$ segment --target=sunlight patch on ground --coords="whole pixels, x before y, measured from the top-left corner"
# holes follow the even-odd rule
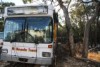
[[[100,52],[96,53],[97,52],[89,52],[88,55],[88,59],[94,60],[95,61],[100,62]]]

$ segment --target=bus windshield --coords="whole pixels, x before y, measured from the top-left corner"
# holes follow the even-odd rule
[[[3,34],[4,36],[3,32],[0,32],[0,39],[3,39]]]
[[[5,23],[4,34],[4,41],[9,41],[7,42],[11,41],[18,42],[23,42],[32,43],[30,42],[35,43],[33,42],[38,41],[40,43],[51,43],[53,38],[52,34],[53,32],[53,25],[51,17],[22,17],[24,18],[18,17],[17,18],[15,17],[11,18],[7,18]]]

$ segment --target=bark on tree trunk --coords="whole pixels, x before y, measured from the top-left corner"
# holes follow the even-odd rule
[[[87,58],[88,52],[88,48],[89,38],[89,34],[91,22],[92,24],[96,18],[96,13],[85,25],[84,35],[83,44],[83,55],[81,55],[85,58]]]
[[[81,55],[85,58],[87,58],[88,53],[88,49],[89,37],[90,26],[92,22],[96,19],[96,16],[93,16],[85,25],[84,35],[83,44],[83,53],[82,54],[84,55]]]
[[[91,19],[89,19],[85,25],[84,35],[83,44],[83,51],[82,56],[85,58],[87,58],[88,54],[88,50],[89,38],[89,34],[91,22],[92,24],[95,20],[98,14],[99,10],[98,7],[99,9],[99,2],[95,2],[95,12],[93,16],[92,15]]]
[[[66,27],[68,32],[67,36],[68,35],[69,44],[70,46],[71,56],[75,56],[75,52],[73,51],[75,51],[74,46],[75,48],[73,35],[71,24],[68,11],[68,7],[67,9],[63,4],[62,0],[58,0],[58,2],[63,11],[65,18]]]

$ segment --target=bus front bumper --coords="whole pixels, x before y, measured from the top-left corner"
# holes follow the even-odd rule
[[[34,64],[47,65],[51,65],[52,63],[52,58],[37,58],[39,57],[35,58],[37,57],[32,58],[34,57],[30,57],[18,56],[14,56],[13,54],[13,56],[6,54],[1,54],[1,60],[6,61],[16,62],[27,63]]]

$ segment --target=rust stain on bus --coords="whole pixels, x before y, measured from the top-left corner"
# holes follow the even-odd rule
[[[54,31],[53,29],[54,33],[54,40],[56,43],[57,39],[57,23],[54,23]]]

